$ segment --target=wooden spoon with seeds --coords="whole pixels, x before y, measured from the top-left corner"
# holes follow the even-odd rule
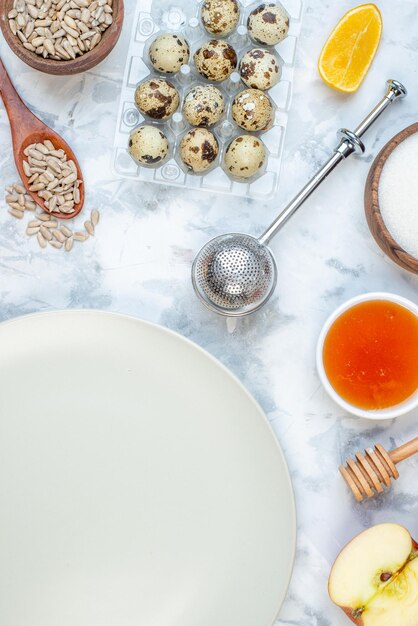
[[[0,95],[5,105],[11,128],[14,157],[16,166],[24,186],[31,197],[44,211],[49,213],[44,201],[36,192],[29,189],[29,179],[23,168],[23,161],[27,159],[23,151],[33,143],[42,143],[46,140],[50,140],[56,150],[63,149],[68,159],[73,161],[77,170],[77,177],[80,181],[80,201],[74,205],[74,212],[70,214],[57,211],[50,213],[55,217],[65,220],[73,218],[79,214],[83,207],[84,201],[84,188],[83,179],[80,167],[74,153],[65,141],[31,112],[23,102],[14,87],[0,58]]]

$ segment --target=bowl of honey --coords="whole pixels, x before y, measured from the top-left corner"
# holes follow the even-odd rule
[[[418,306],[410,300],[394,294],[386,293],[369,293],[351,299],[337,309],[327,320],[318,339],[316,359],[318,372],[323,386],[333,400],[341,407],[351,414],[368,419],[390,419],[406,414],[418,406]]]

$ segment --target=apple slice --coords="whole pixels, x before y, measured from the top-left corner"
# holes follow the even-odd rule
[[[381,593],[375,596],[368,606],[363,616],[363,625],[370,626],[376,625],[381,626],[418,626],[418,558],[415,558],[409,562],[393,581],[385,587]]]
[[[333,602],[342,608],[351,620],[360,626],[418,626],[418,547],[407,530],[400,525],[388,523],[372,527],[358,535],[342,550],[332,568],[329,580],[329,593]]]

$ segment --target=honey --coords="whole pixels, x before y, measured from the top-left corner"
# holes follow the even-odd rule
[[[343,313],[332,325],[326,336],[323,349],[323,363],[328,380],[336,392],[347,402],[359,408],[367,410],[376,410],[392,407],[408,399],[418,388],[418,317],[404,306],[384,300],[374,300],[358,304]]]

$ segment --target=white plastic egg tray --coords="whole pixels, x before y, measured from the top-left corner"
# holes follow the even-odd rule
[[[292,86],[297,40],[300,32],[303,9],[302,0],[282,0],[280,3],[288,13],[290,20],[288,37],[273,48],[283,61],[281,78],[277,85],[267,92],[275,106],[274,125],[269,131],[254,134],[262,139],[268,151],[267,165],[261,176],[252,181],[242,182],[231,179],[221,166],[225,150],[233,138],[246,132],[236,126],[231,117],[231,104],[238,92],[247,88],[236,73],[216,87],[221,89],[226,101],[226,114],[216,126],[210,128],[217,138],[220,146],[220,153],[216,165],[203,175],[197,175],[187,171],[178,156],[178,148],[181,137],[191,128],[181,115],[181,108],[185,95],[196,84],[209,84],[194,68],[193,54],[204,42],[214,38],[204,30],[200,20],[201,0],[142,0],[137,3],[124,77],[119,109],[113,156],[113,168],[117,176],[142,181],[251,198],[270,197],[277,192],[284,141],[292,93]],[[128,153],[129,134],[145,120],[135,105],[134,95],[137,84],[147,78],[158,74],[150,68],[148,57],[149,43],[158,35],[168,32],[184,35],[191,47],[190,66],[183,66],[181,72],[174,76],[160,75],[174,84],[180,92],[180,109],[168,122],[152,122],[166,134],[170,141],[170,158],[160,167],[150,168],[139,166]],[[241,17],[238,28],[225,39],[235,48],[239,61],[247,51],[255,47],[264,47],[251,41],[246,30],[247,19],[250,12],[262,3],[251,0],[241,0]]]

